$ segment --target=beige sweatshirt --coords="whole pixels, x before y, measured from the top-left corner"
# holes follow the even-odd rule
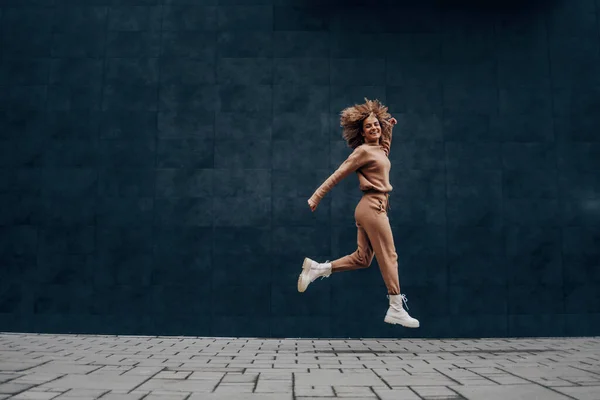
[[[357,172],[359,183],[359,187],[361,191],[372,190],[383,192],[388,192],[393,191],[389,181],[389,172],[391,168],[391,164],[388,157],[391,143],[391,138],[385,140],[381,140],[381,144],[363,144],[357,147],[332,175],[314,192],[310,199],[316,204],[336,185],[343,179],[353,172]]]

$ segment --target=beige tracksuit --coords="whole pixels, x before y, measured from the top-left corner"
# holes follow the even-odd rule
[[[355,210],[356,225],[358,229],[357,242],[358,246],[356,251],[351,254],[332,261],[332,272],[345,271],[369,267],[375,255],[380,266],[380,270],[389,294],[395,295],[400,294],[397,255],[387,212],[389,208],[389,192],[393,189],[388,180],[391,164],[388,158],[391,142],[391,138],[387,140],[382,140],[380,144],[365,144],[358,146],[332,175],[317,189],[311,198],[316,204],[340,181],[354,171],[358,174],[360,190],[364,193]]]

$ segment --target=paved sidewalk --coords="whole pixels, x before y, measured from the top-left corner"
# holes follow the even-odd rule
[[[20,399],[185,400],[297,400],[341,398],[395,400],[415,400],[419,399],[552,400],[567,399],[600,400],[600,338],[536,339],[436,340],[296,340],[172,337],[6,334],[0,334],[0,399]]]

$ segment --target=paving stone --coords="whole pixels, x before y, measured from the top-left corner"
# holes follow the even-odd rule
[[[279,393],[275,394],[255,393],[238,393],[228,394],[206,393],[199,394],[193,393],[187,400],[293,400],[294,398],[292,394],[287,394]],[[298,396],[296,399],[297,400],[301,399]],[[320,400],[324,400],[321,396]]]
[[[272,380],[264,379],[262,373],[256,385],[255,392],[258,393],[292,393],[293,387],[291,379],[289,380]]]
[[[359,398],[368,399],[377,398],[377,396],[370,387],[364,387],[356,386],[352,387],[340,386],[336,386],[332,388],[337,397],[348,398]]]
[[[295,382],[297,386],[315,386],[319,385],[342,386],[361,386],[382,385],[381,379],[370,370],[366,370],[360,373],[342,373],[338,371],[326,370],[322,370],[309,373],[295,373]]]
[[[535,378],[530,378],[528,383],[533,383],[531,382],[537,383],[540,385],[548,387],[566,387],[572,386],[576,385],[572,382],[563,379],[557,378],[547,378],[543,377],[537,378],[533,377]]]
[[[180,392],[152,392],[146,397],[144,397],[144,400],[183,400],[187,399],[190,395],[190,393]]]
[[[151,392],[147,391],[139,390],[135,390],[133,391],[129,391],[128,394],[136,395],[140,395],[138,396],[143,397],[149,394]]]
[[[27,370],[28,374],[48,373],[67,374],[87,374],[93,371],[99,370],[104,366],[100,365],[89,365],[52,361],[41,365],[37,366],[31,369]]]
[[[0,361],[0,369],[3,373],[10,372],[18,372],[28,370],[41,364],[41,362],[28,362],[14,361],[10,362]]]
[[[214,392],[219,394],[240,393],[251,393],[254,391],[255,385],[254,383],[222,383],[217,386]]]
[[[90,375],[108,374],[109,375],[120,375],[132,369],[132,367],[130,366],[122,366],[110,365],[106,365],[96,369],[88,373]]]
[[[394,389],[374,388],[374,390],[381,400],[421,400],[418,395],[417,395],[411,390],[407,388],[398,389]]]
[[[218,382],[224,377],[226,373],[224,372],[199,371],[194,372],[190,371],[180,371],[177,373],[189,372],[190,374],[187,379],[190,380],[210,380]]]
[[[0,394],[9,394],[13,395],[24,391],[30,388],[35,385],[29,384],[23,384],[8,382],[6,383],[0,384]]]
[[[512,375],[495,375],[493,376],[489,376],[488,379],[501,385],[507,385],[526,384],[530,384],[532,383],[522,378],[517,377]]]
[[[6,373],[0,373],[0,384],[2,384],[2,383],[16,379],[24,375],[20,374]]]
[[[592,386],[588,387],[563,387],[555,388],[555,390],[562,393],[577,399],[580,400],[596,400],[600,399],[600,386]]]
[[[160,390],[178,392],[184,391],[185,392],[212,392],[219,382],[214,380],[189,380],[191,379],[184,380],[162,379],[151,379],[136,388],[139,390],[153,391]]]
[[[283,380],[287,381],[288,380],[292,381],[292,372],[285,371],[281,371],[267,370],[261,369],[259,370],[254,370],[254,372],[256,372],[260,374],[260,379],[275,380]],[[307,371],[302,371],[305,372]]]
[[[226,372],[237,372],[242,373],[246,370],[243,368],[229,368],[225,366],[221,366],[205,364],[185,363],[178,367],[177,366],[177,370],[182,371],[200,371],[205,370],[203,371]]]
[[[53,399],[60,395],[60,393],[46,392],[29,390],[18,394],[12,397],[11,399],[16,400],[48,400]]]
[[[323,385],[319,386],[300,386],[296,385],[294,388],[294,392],[296,396],[303,397],[324,397],[328,396],[333,397],[335,396],[335,392],[334,392],[332,387]]]
[[[139,400],[143,398],[146,394],[118,394],[108,393],[100,398],[100,400]]]
[[[193,373],[190,371],[161,371],[153,377],[160,379],[176,379],[180,380],[182,379],[186,379]]]
[[[325,396],[309,397],[303,396],[299,396],[301,397],[296,397],[296,400],[315,400],[332,399],[337,399],[338,397]]]
[[[57,399],[67,399],[65,398],[74,399],[96,399],[109,392],[108,390],[98,389],[72,389],[61,394]]]
[[[458,383],[465,386],[496,386],[499,384],[498,383],[488,379],[482,377],[480,378],[466,379],[458,380]],[[530,384],[530,382],[524,382]]]
[[[509,385],[505,386],[496,386],[492,387],[488,386],[466,387],[456,386],[452,388],[468,399],[503,400],[509,399],[512,400],[529,400],[533,399],[554,400],[566,400],[568,397],[537,385]]]
[[[456,382],[447,378],[441,374],[435,373],[436,374],[424,375],[426,374],[408,376],[394,377],[386,377],[385,379],[388,384],[392,387],[413,386],[446,386],[456,384]]]
[[[164,369],[163,367],[135,367],[128,370],[121,375],[124,376],[140,376],[147,377],[156,375]]]
[[[582,384],[600,385],[600,375],[596,375],[586,374],[588,375],[576,376],[560,376],[560,379],[573,384],[584,385]]]
[[[433,399],[459,399],[463,397],[447,387],[441,386],[430,387],[422,386],[417,386],[412,388],[413,391],[417,393],[417,395],[426,400]]]
[[[93,375],[78,375],[68,375],[46,384],[47,387],[62,388],[87,389],[103,389],[106,391],[117,389],[133,389],[145,380],[146,378],[142,376],[133,376]]]
[[[46,383],[60,378],[64,374],[48,373],[34,373],[30,374],[23,375],[11,381],[11,382],[15,383],[30,384],[34,384],[36,385]]]
[[[258,374],[253,374],[249,373],[245,374],[231,373],[227,373],[223,378],[221,382],[224,383],[252,383],[256,382],[258,378]]]

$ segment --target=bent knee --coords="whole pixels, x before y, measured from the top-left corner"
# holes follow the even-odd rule
[[[359,268],[369,268],[372,263],[372,258],[368,259],[362,258],[358,260]]]

